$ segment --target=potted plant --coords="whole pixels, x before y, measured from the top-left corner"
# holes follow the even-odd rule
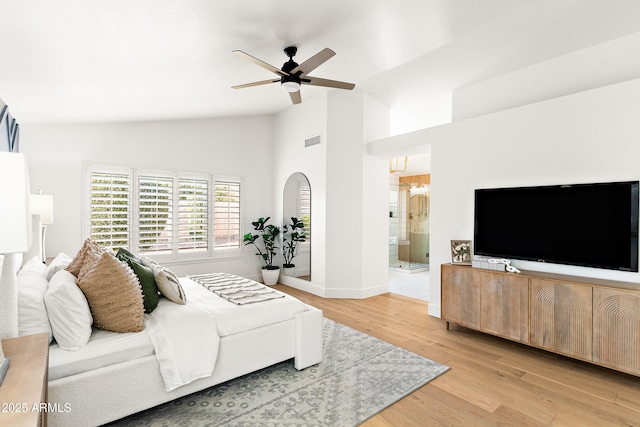
[[[274,262],[278,247],[276,245],[277,237],[280,233],[280,228],[271,224],[267,224],[271,217],[261,218],[252,223],[253,227],[257,234],[248,233],[244,235],[243,240],[246,245],[253,245],[257,250],[256,254],[262,258],[264,265],[262,268],[262,275],[264,284],[271,286],[277,283],[279,276],[279,266],[274,264]],[[261,239],[262,245],[257,244]]]
[[[296,265],[293,262],[293,258],[297,255],[298,245],[306,240],[306,236],[304,232],[304,222],[295,217],[291,217],[291,223],[283,225],[283,256],[284,260],[283,267],[285,274],[291,274]]]

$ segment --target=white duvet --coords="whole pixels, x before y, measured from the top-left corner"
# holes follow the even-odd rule
[[[151,314],[146,316],[145,327],[153,344],[164,382],[166,390],[170,391],[176,388],[212,374],[215,366],[221,337],[289,320],[305,310],[302,302],[284,293],[282,298],[241,306],[234,304],[216,295],[199,284],[187,278],[179,278],[188,299],[186,305],[179,305],[162,298],[158,306]]]
[[[153,344],[167,392],[198,379],[210,376],[213,372],[217,358],[220,340],[215,319],[204,309],[192,302],[184,305],[178,305],[166,299],[161,299],[156,309],[146,318],[145,325],[150,339]]]

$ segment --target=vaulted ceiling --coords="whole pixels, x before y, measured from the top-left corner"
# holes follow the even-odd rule
[[[4,3],[0,15],[0,34],[3,44],[0,66],[0,95],[21,123],[142,120],[151,120],[269,114],[291,107],[291,100],[276,84],[237,90],[230,86],[271,78],[273,74],[231,54],[237,48],[280,68],[287,58],[281,49],[292,44],[298,47],[297,62],[302,62],[327,46],[338,54],[313,72],[314,76],[350,82],[392,106],[399,93],[413,92],[426,96],[432,91],[449,91],[461,86],[615,38],[640,31],[640,2],[633,0],[312,0],[271,0],[235,2],[212,0],[18,0]],[[329,89],[304,85],[301,93],[303,101]]]

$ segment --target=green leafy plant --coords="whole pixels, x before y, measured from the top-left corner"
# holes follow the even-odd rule
[[[265,264],[262,269],[273,270],[279,269],[279,266],[273,265],[278,248],[276,245],[277,241],[277,237],[280,233],[280,228],[271,224],[267,224],[270,218],[271,217],[261,218],[252,223],[256,234],[250,233],[245,234],[243,238],[244,245],[253,245],[257,251],[256,255],[261,257]],[[262,245],[257,244],[261,241]]]
[[[291,223],[283,225],[283,257],[284,259],[283,268],[292,268],[296,266],[293,263],[293,259],[298,253],[298,245],[306,240],[306,235],[304,232],[304,222],[295,217],[291,217]]]

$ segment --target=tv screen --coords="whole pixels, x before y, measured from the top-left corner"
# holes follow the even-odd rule
[[[476,255],[610,269],[625,271],[638,272],[638,181],[626,182],[487,189],[476,189],[475,194],[474,251]]]

